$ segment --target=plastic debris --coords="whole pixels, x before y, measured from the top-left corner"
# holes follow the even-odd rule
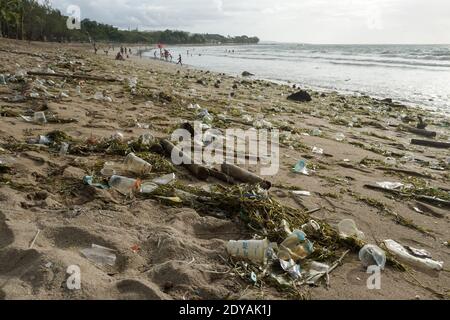
[[[386,257],[385,253],[382,249],[375,245],[368,244],[363,247],[359,252],[359,258],[365,268],[373,265],[377,265],[378,266],[382,269],[384,269],[386,261]]]
[[[137,174],[146,174],[150,173],[152,169],[152,165],[146,161],[137,156],[133,153],[129,153],[126,157],[124,163],[126,170]]]
[[[309,170],[307,169],[307,165],[305,160],[299,160],[296,164],[293,169],[293,172],[297,173],[301,173],[305,175],[309,175]]]
[[[40,135],[39,137],[38,144],[45,145],[51,144],[52,142],[48,137],[44,135]]]
[[[346,137],[345,136],[343,133],[337,133],[335,136],[335,140],[339,142],[340,142],[344,141]]]
[[[389,239],[383,241],[388,251],[400,260],[413,266],[414,266],[431,270],[436,270],[438,271],[443,270],[443,266],[444,262],[442,261],[438,261],[428,258],[423,258],[417,257],[409,253],[407,249],[400,244],[393,240]]]
[[[102,189],[109,189],[109,186],[105,184],[99,183],[94,183],[93,180],[94,180],[93,176],[85,176],[83,179],[83,183],[87,185],[88,185]]]
[[[151,182],[144,182],[146,183],[142,183],[140,189],[140,193],[146,194],[150,194],[159,188],[159,185],[156,184]]]
[[[96,264],[114,266],[116,261],[116,256],[113,249],[111,249],[94,244],[92,244],[91,248],[82,249],[81,252],[87,259]]]
[[[422,258],[432,258],[431,254],[426,250],[424,249],[419,249],[412,247],[408,246],[404,246],[411,254],[417,257]]]
[[[308,256],[314,251],[312,243],[306,238],[306,234],[300,230],[294,230],[279,246],[278,258],[287,261],[292,260],[296,261],[304,259]]]
[[[386,157],[384,160],[384,163],[387,165],[393,165],[393,166],[397,164],[397,162],[395,158],[390,157]]]
[[[311,192],[307,191],[297,191],[293,190],[295,191],[291,191],[292,194],[300,196],[311,196]]]
[[[312,136],[320,136],[322,135],[322,131],[320,129],[316,128],[312,130],[311,133]]]
[[[62,142],[59,153],[61,155],[66,155],[68,152],[69,148],[69,144],[65,142]]]
[[[313,261],[310,265],[309,268],[310,268],[307,275],[306,280],[306,284],[311,285],[316,285],[316,282],[322,278],[325,274],[326,283],[328,287],[329,283],[329,275],[330,267],[326,264],[321,263]]]
[[[313,153],[322,155],[324,151],[322,148],[319,148],[315,146],[312,148],[312,151]]]
[[[354,237],[361,240],[364,239],[365,236],[363,232],[357,229],[357,227],[355,221],[351,219],[345,219],[338,223],[338,230],[340,234],[341,237],[346,238],[350,237]]]
[[[269,129],[273,128],[273,124],[270,122],[266,120],[262,119],[258,120],[255,120],[253,123],[253,127],[257,129],[261,129],[264,128]]]
[[[398,189],[404,186],[404,184],[399,182],[376,182],[377,185],[385,189],[389,190],[393,190]]]
[[[160,177],[153,179],[152,182],[158,185],[165,185],[169,184],[174,181],[176,180],[175,172],[170,174],[164,175]]]
[[[318,233],[321,229],[320,225],[315,220],[311,220],[307,223],[302,225],[301,228],[307,235],[312,235]]]
[[[6,79],[4,75],[2,74],[0,74],[0,85],[4,85],[8,84],[6,83]]]
[[[263,240],[230,240],[227,244],[226,248],[228,253],[232,256],[238,258],[243,258],[251,261],[258,264],[267,264],[267,252],[270,244],[269,240],[265,239]]]
[[[294,260],[292,259],[290,259],[287,261],[281,259],[279,260],[281,268],[289,274],[293,279],[297,279],[301,277],[301,268],[299,264],[296,264]]]
[[[242,119],[245,123],[251,123],[253,121],[253,117],[249,115],[244,115],[243,114]]]
[[[136,191],[140,190],[141,184],[141,180],[139,179],[134,179],[116,175],[112,175],[108,183],[110,187],[125,195],[129,195],[130,194],[134,191]]]

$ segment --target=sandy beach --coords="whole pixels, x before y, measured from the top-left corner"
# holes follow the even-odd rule
[[[412,138],[450,143],[450,118],[388,100],[309,91],[311,102],[290,101],[286,98],[300,89],[260,80],[256,77],[235,77],[134,56],[124,61],[115,61],[112,51],[107,57],[100,49],[96,56],[88,46],[6,40],[0,39],[1,60],[0,74],[17,75],[17,81],[7,81],[0,89],[0,299],[448,299],[450,283],[449,267],[450,149],[410,144]],[[105,162],[122,163],[126,155],[95,147],[118,132],[124,141],[131,141],[148,132],[157,139],[165,139],[184,122],[198,120],[199,110],[188,108],[196,103],[213,115],[212,126],[219,129],[234,128],[250,129],[259,118],[280,131],[280,168],[277,174],[264,178],[273,183],[268,195],[282,205],[304,213],[320,207],[310,217],[334,229],[342,219],[353,219],[364,235],[364,243],[381,245],[384,239],[392,239],[405,246],[426,249],[435,261],[444,261],[444,271],[428,271],[406,265],[403,271],[388,262],[381,274],[381,289],[369,290],[366,283],[369,276],[358,258],[358,250],[342,246],[323,260],[315,260],[332,264],[349,248],[342,262],[329,276],[329,288],[322,282],[315,286],[290,286],[286,291],[267,280],[262,267],[256,272],[257,282],[251,282],[249,270],[231,261],[225,247],[228,241],[264,236],[241,219],[242,212],[236,212],[232,217],[199,209],[185,201],[174,203],[167,199],[141,196],[127,197],[112,189],[103,189],[82,182],[86,176],[98,177]],[[214,185],[232,186],[212,177],[202,182],[184,168],[172,165],[169,158],[152,151],[145,158],[154,167],[149,177],[140,177],[143,181],[174,172],[179,184],[208,191]],[[113,249],[117,259],[113,265],[96,265],[79,252],[93,244]],[[81,290],[67,289],[67,267],[77,265],[81,271]],[[80,74],[116,80],[101,81],[30,74],[37,71],[49,73],[49,69],[57,73]],[[410,132],[417,124],[419,114],[428,125],[426,130],[436,132],[436,138],[430,139]],[[385,181],[402,183],[406,188],[392,192],[369,187]],[[36,112],[45,112],[48,122],[44,124],[29,122],[21,116],[32,116]],[[309,175],[292,172],[292,168],[302,158],[307,164]],[[54,142],[49,145],[29,142],[47,134]],[[294,197],[291,190],[310,191],[310,196]],[[129,79],[137,77],[136,91],[130,91]],[[258,173],[260,164],[245,166],[250,172]],[[68,152],[60,152],[60,142],[69,143]],[[28,72],[20,81],[20,69]],[[94,99],[100,91],[104,99]]]

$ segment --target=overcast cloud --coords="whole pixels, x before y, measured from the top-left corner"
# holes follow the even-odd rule
[[[450,0],[133,0],[51,0],[52,5],[65,13],[68,5],[78,5],[81,9],[82,18],[88,18],[126,29],[153,30],[174,29],[204,33],[219,33],[225,35],[255,35],[265,40],[289,42],[328,43],[450,43]]]

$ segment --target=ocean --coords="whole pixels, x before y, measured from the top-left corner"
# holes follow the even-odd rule
[[[389,98],[407,104],[426,108],[442,113],[450,114],[450,45],[323,45],[301,44],[264,43],[256,45],[230,46],[204,46],[196,47],[188,46],[168,47],[175,62],[180,53],[185,64],[195,67],[239,76],[244,70],[253,73],[257,78],[296,84],[301,87],[325,91],[336,91],[346,94],[356,94],[367,95],[378,98]],[[153,58],[153,51],[144,54]]]

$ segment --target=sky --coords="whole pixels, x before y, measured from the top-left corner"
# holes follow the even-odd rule
[[[450,0],[94,0],[50,0],[52,6],[59,9],[66,15],[69,4],[80,6],[82,19],[87,18],[116,26],[122,29],[156,30],[173,29],[202,33],[216,33],[233,36],[238,35],[258,36],[262,41],[339,44],[344,43],[354,44],[361,43],[406,43],[410,44],[421,43],[429,44],[450,43]]]

